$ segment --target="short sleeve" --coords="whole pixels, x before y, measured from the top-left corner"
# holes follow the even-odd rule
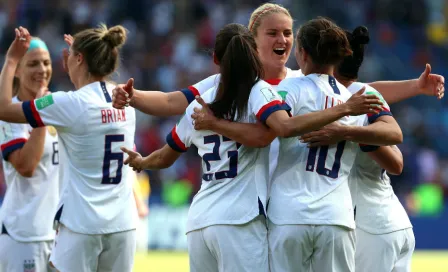
[[[185,152],[191,144],[191,136],[193,129],[191,122],[187,116],[187,114],[184,114],[179,121],[173,128],[167,136],[166,139],[167,144],[174,150],[178,152]]]
[[[27,141],[29,137],[28,125],[24,124],[20,124],[0,123],[0,142],[3,159],[7,161],[10,154],[15,151],[22,148]]]
[[[381,94],[377,91],[372,88],[370,88],[363,94],[370,95],[375,95],[380,99],[383,104],[382,106],[382,110],[378,113],[372,114],[368,114],[368,118],[369,124],[371,124],[375,122],[379,117],[387,115],[390,116],[392,116],[389,105],[387,103]]]
[[[281,94],[284,101],[290,108],[291,114],[293,115],[297,115],[299,110],[297,106],[299,101],[300,101],[300,91],[298,90],[294,90],[294,85],[292,85],[291,80],[287,79],[285,79],[279,84],[278,89]]]
[[[23,102],[22,107],[28,123],[34,128],[49,125],[57,127],[69,127],[84,110],[81,103],[78,102],[74,97],[72,92],[57,92],[38,99]]]
[[[185,96],[189,104],[193,101],[194,101],[196,96],[201,95],[218,84],[220,79],[220,74],[215,74],[187,88],[181,90],[181,91]]]
[[[254,88],[251,92],[249,99],[250,108],[256,116],[259,121],[265,123],[269,116],[273,113],[280,110],[284,110],[288,112],[290,111],[290,107],[284,102],[279,94],[270,86],[267,84],[258,88]]]

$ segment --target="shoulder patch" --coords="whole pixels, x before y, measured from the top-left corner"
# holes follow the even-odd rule
[[[35,99],[36,106],[38,110],[41,110],[55,103],[54,102],[52,95],[52,94],[49,95],[45,96],[40,98],[36,100]]]
[[[260,89],[261,94],[263,94],[263,95],[268,102],[270,102],[274,100],[278,99],[278,97],[275,92],[270,88],[264,88]]]
[[[287,100],[286,99],[286,97],[288,93],[287,91],[278,91],[277,93],[279,94],[283,101]]]

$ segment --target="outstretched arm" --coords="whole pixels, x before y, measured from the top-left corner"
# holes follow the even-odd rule
[[[439,99],[443,98],[445,89],[444,86],[444,77],[440,75],[435,74],[431,74],[431,66],[427,63],[425,70],[418,79],[407,80],[401,81],[381,81],[370,83],[368,84],[377,90],[381,93],[388,104],[391,104],[399,102],[418,95],[422,95],[435,96]]]
[[[122,151],[128,154],[128,158],[124,162],[125,165],[130,164],[128,165],[134,169],[132,170],[139,172],[145,169],[150,169],[154,170],[159,169],[164,169],[170,167],[179,157],[182,153],[174,150],[167,144],[160,149],[155,151],[146,157],[142,157],[139,153],[128,149],[124,147],[120,147]]]

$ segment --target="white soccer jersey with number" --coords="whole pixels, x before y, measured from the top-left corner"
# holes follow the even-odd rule
[[[339,225],[351,228],[355,227],[352,205],[348,183],[348,177],[357,153],[359,146],[352,142],[343,141],[335,145],[309,148],[296,137],[280,139],[280,151],[278,165],[275,171],[271,187],[268,211],[268,216],[274,224],[304,224]],[[303,77],[283,80],[278,89],[287,92],[286,102],[291,108],[292,116],[319,111],[344,103],[350,98],[351,93],[331,76],[313,74]],[[342,124],[361,126],[366,123],[367,115],[357,117],[347,116],[339,120]]]
[[[189,211],[187,226],[188,232],[216,224],[243,224],[248,222],[264,211],[267,195],[268,171],[268,148],[248,148],[227,138],[210,131],[196,131],[192,125],[191,115],[195,107],[201,107],[195,100],[187,109],[185,114],[167,137],[167,142],[175,151],[184,152],[189,146],[194,145],[198,148],[198,152],[203,161],[202,166],[203,172],[201,188],[194,198]],[[249,99],[246,115],[242,117],[241,122],[254,123],[258,121],[264,122],[274,112],[280,110],[289,110],[288,106],[283,103],[280,97],[268,83],[260,81],[253,86]],[[212,102],[216,96],[217,88],[213,88],[202,95],[204,101],[208,103]]]
[[[187,88],[182,90],[188,101],[190,103],[194,100],[196,95],[201,95],[205,92],[211,88],[218,85],[220,80],[220,74],[215,74]],[[279,150],[279,141],[276,137],[273,141],[270,146],[269,157],[269,176],[271,181],[275,169],[277,165]],[[280,95],[284,101],[286,93],[277,89],[278,85],[281,81],[281,79],[266,79],[265,81],[271,85],[274,90],[278,91],[279,95]],[[301,70],[292,70],[289,68],[287,68],[287,73],[285,78],[292,78],[304,76]]]
[[[27,178],[20,175],[8,160],[11,153],[21,149],[29,139],[32,127],[27,124],[18,124],[8,123],[0,121],[0,141],[3,159],[3,167],[7,188],[3,203],[0,209],[0,227],[3,224],[9,234],[14,240],[22,242],[29,242],[53,240],[55,233],[53,229],[53,219],[56,212],[60,194],[61,186],[59,175],[59,158],[58,139],[56,131],[53,127],[47,127],[47,131],[45,136],[44,151],[32,177]],[[16,103],[20,101],[15,96],[12,101]]]
[[[364,151],[357,154],[356,160],[349,177],[349,184],[356,213],[355,220],[357,227],[371,234],[383,234],[413,227],[405,210],[396,196],[391,185],[390,179],[386,172],[372,159]],[[351,93],[355,93],[365,86],[367,92],[374,93],[378,93],[375,89],[366,84],[360,83],[353,83],[347,88]],[[383,115],[391,115],[389,107],[383,99]],[[371,119],[370,122],[375,121]]]
[[[127,182],[127,176],[130,170],[128,166],[123,166],[124,154],[120,149],[121,146],[133,146],[135,130],[135,112],[133,108],[119,109],[113,109],[111,102],[111,96],[114,85],[101,82],[94,82],[74,92],[58,92],[30,102],[24,102],[22,106],[28,122],[34,127],[49,125],[56,127],[59,135],[61,164],[61,178],[64,182],[64,188],[56,218],[63,224],[72,231],[84,234],[104,234],[136,229],[137,213],[131,183]]]

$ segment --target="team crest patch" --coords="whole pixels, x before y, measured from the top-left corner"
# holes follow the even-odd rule
[[[52,136],[56,136],[57,132],[57,130],[52,126],[47,126],[47,129],[50,135]]]
[[[25,260],[24,263],[24,270],[22,271],[27,272],[34,272],[36,271],[35,262],[34,260]]]
[[[45,96],[40,98],[36,100],[35,99],[36,106],[38,110],[41,110],[55,103],[54,102],[52,95],[52,94],[49,95]]]
[[[269,103],[270,102],[277,99],[278,98],[277,96],[271,88],[262,88],[260,91],[266,99]]]

